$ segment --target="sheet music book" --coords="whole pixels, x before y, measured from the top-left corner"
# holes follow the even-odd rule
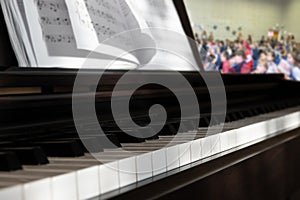
[[[192,50],[187,39],[179,39],[163,33],[167,31],[156,31],[160,29],[158,28],[171,30],[181,34],[185,35],[178,15],[172,0],[0,0],[11,41],[14,50],[20,67],[81,68],[84,64],[88,56],[90,60],[88,68],[99,69],[103,69],[108,61],[115,61],[110,69],[121,69],[168,70],[193,71],[196,69],[189,63],[195,63]],[[172,49],[180,49],[180,56],[170,54],[166,51],[172,51]],[[137,49],[144,46],[151,47],[147,50],[141,51],[130,51],[133,49]]]

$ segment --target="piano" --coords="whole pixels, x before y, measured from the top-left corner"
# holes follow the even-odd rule
[[[167,88],[154,84],[149,84],[139,88],[130,98],[130,113],[132,120],[141,127],[135,130],[127,126],[127,131],[143,136],[149,131],[145,126],[150,123],[149,110],[151,106],[161,104],[167,112],[166,122],[157,134],[146,137],[134,137],[125,133],[117,124],[129,119],[115,119],[110,108],[111,100],[116,84],[127,71],[105,71],[99,83],[90,82],[99,71],[88,70],[84,71],[85,80],[83,93],[73,95],[73,87],[79,70],[49,69],[34,68],[30,69],[18,68],[9,42],[0,37],[2,41],[0,46],[2,70],[0,76],[0,199],[33,200],[52,199],[185,199],[299,199],[300,187],[300,128],[300,102],[299,83],[285,80],[283,75],[221,75],[223,85],[214,87],[214,91],[226,91],[226,101],[220,100],[217,105],[226,107],[226,112],[222,121],[222,114],[213,112],[211,100],[211,92],[205,80],[213,80],[221,74],[213,72],[200,73],[194,72],[180,72],[194,89],[201,112],[201,116],[186,116],[182,122],[181,108],[173,93]],[[82,106],[90,95],[86,88],[97,88],[95,96],[95,108],[99,124],[89,123],[89,116],[82,116],[81,128],[91,133],[82,137],[78,133],[78,126],[74,122],[72,109],[74,97],[81,99]],[[177,75],[170,71],[136,71],[129,74],[131,78],[125,85],[135,84],[138,79],[146,80],[157,76],[163,79],[172,79]],[[115,92],[120,102],[131,94],[125,89]],[[186,88],[182,86],[176,92],[184,96]],[[99,135],[96,127],[100,124],[105,134]],[[1,35],[7,37],[6,29],[1,29]],[[194,105],[183,105],[191,110]],[[201,118],[199,123],[195,124],[197,117]],[[183,129],[179,129],[181,123],[185,125]],[[111,143],[102,142],[108,139]],[[0,25],[4,27],[2,19]]]

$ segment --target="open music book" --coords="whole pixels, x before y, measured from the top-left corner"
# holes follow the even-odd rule
[[[110,69],[142,69],[157,70],[159,69],[168,70],[192,71],[196,69],[189,63],[196,63],[188,40],[184,37],[179,38],[167,33],[166,29],[185,35],[178,15],[172,0],[0,0],[11,41],[20,67],[43,67],[80,68],[84,65],[89,68],[103,69],[108,61],[114,61]],[[180,56],[167,53],[175,49],[180,49]],[[135,50],[142,47],[148,47],[143,50]],[[89,58],[88,66],[86,66],[86,58]],[[158,28],[163,29],[160,32]]]

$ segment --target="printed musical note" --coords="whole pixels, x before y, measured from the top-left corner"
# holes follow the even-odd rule
[[[61,54],[65,52],[69,52],[70,54],[75,53],[76,47],[76,42],[74,34],[72,29],[71,22],[65,0],[33,0],[35,6],[36,6],[39,19],[39,23],[41,27],[42,31],[42,38],[45,43],[49,55],[54,56]]]
[[[42,24],[45,25],[65,25],[69,26],[70,24],[70,20],[68,18],[52,17],[48,17],[42,16],[40,19]]]
[[[49,9],[50,11],[57,12],[60,10],[66,10],[66,6],[62,3],[58,2],[60,1],[39,0],[35,0],[35,2],[37,6],[38,9],[41,10],[45,9]]]
[[[68,44],[72,43],[72,40],[73,42],[75,38],[73,36],[67,35],[44,35],[44,38],[46,42],[55,43],[70,43]]]
[[[114,24],[116,24],[117,20],[113,15],[109,13],[104,11],[105,10],[101,10],[98,8],[96,8],[92,6],[89,4],[87,4],[87,8],[90,14],[93,15],[100,17],[104,19],[108,22]]]
[[[66,1],[67,8],[69,12],[72,26],[75,33],[75,37],[76,43],[80,48],[93,51],[96,45],[105,41],[109,43],[108,45],[116,47],[120,49],[128,49],[128,47],[132,47],[134,43],[130,34],[119,35],[120,33],[128,31],[128,20],[124,14],[120,7],[120,2],[126,0],[76,0],[73,2]],[[87,37],[83,37],[83,35],[87,36],[91,38],[92,44],[90,42]],[[111,38],[109,41],[106,39]],[[133,28],[139,28],[138,26]]]

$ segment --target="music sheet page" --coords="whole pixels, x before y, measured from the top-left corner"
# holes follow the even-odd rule
[[[68,9],[70,17],[70,19],[74,32],[75,39],[77,43],[77,48],[82,49],[90,50],[91,51],[95,49],[98,45],[98,38],[91,19],[89,15],[88,10],[85,4],[85,0],[66,0],[66,5]]]
[[[126,54],[134,49],[144,44],[155,46],[155,43],[149,32],[143,31],[147,26],[144,20],[134,15],[134,14],[130,9],[125,0],[65,0],[70,14],[71,23],[75,33],[75,39],[77,43],[77,47],[83,49],[103,53],[108,53],[117,56],[122,54]],[[143,57],[142,62],[147,62],[151,60],[155,53],[155,50],[151,51],[143,51],[139,53],[132,52],[132,55],[136,56],[140,62]],[[127,32],[130,30],[136,30],[132,32]],[[101,44],[100,48],[97,47]],[[105,52],[100,51],[105,50]]]
[[[144,18],[149,28],[153,28],[152,35],[157,45],[158,52],[157,52],[155,57],[151,61],[150,65],[146,65],[143,69],[157,70],[159,68],[165,68],[165,70],[193,71],[194,71],[196,66],[192,65],[197,63],[196,62],[190,45],[188,40],[185,35],[184,29],[181,25],[181,22],[175,7],[172,0],[126,0],[131,9],[135,11],[140,17]],[[175,52],[180,55],[173,54],[172,52]],[[172,32],[177,32],[173,35]],[[163,31],[159,31],[160,28]]]
[[[127,50],[133,51],[132,50],[137,50],[132,52],[138,59],[140,64],[139,68],[149,63],[157,53],[156,48],[156,42],[143,16],[138,13],[130,6],[126,0],[118,0],[119,2],[121,12],[123,15],[124,19],[126,19],[127,30],[129,30],[126,35],[132,38],[131,41],[134,41],[131,48]]]
[[[79,68],[83,66],[90,51],[78,50],[69,14],[65,0],[26,0],[24,3],[25,12],[28,19],[28,26],[30,30],[31,38],[34,38],[33,42],[33,46],[36,51],[38,64],[39,66],[58,67]],[[92,68],[103,68],[107,61],[116,59],[112,55],[106,54],[106,50],[104,55],[100,54],[95,58],[93,63],[89,58],[89,64],[93,64]],[[125,61],[116,61],[115,65],[121,68],[131,68],[136,66],[137,61],[135,57],[131,55],[131,60]]]

